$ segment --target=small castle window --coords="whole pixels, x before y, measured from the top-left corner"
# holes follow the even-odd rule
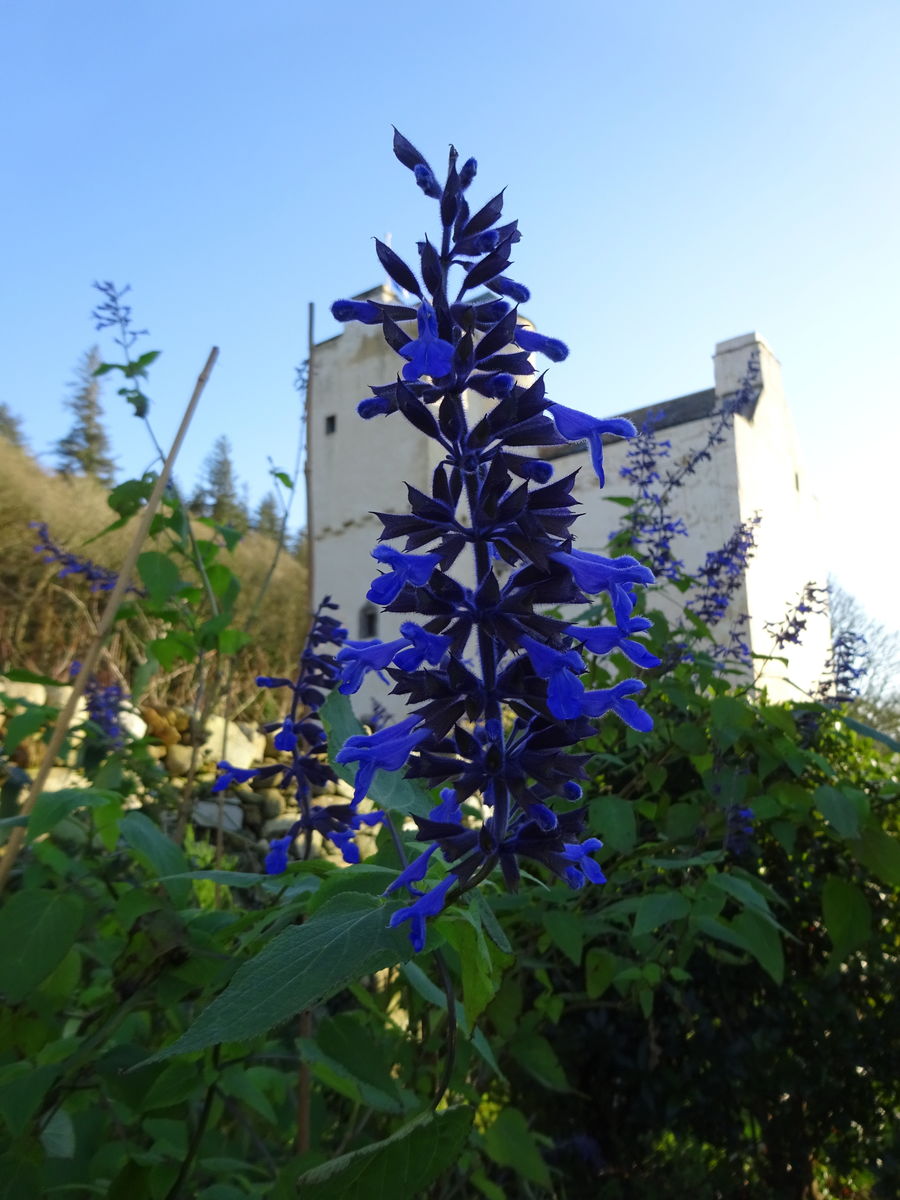
[[[360,617],[360,635],[361,639],[368,640],[378,637],[378,620],[379,614],[378,609],[373,606],[367,606],[361,610]]]
[[[328,435],[333,434],[336,430],[336,415],[332,414],[325,417],[325,434]]]

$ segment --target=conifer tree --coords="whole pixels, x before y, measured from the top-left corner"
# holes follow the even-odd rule
[[[64,402],[74,415],[74,422],[68,434],[57,443],[60,474],[81,474],[93,477],[106,486],[114,483],[115,465],[110,453],[110,446],[102,421],[102,409],[100,401],[100,381],[93,375],[101,363],[98,347],[93,347],[84,357],[77,369],[76,377],[71,385],[72,395]]]
[[[280,532],[281,521],[276,498],[271,491],[263,497],[258,506],[253,523],[254,531],[277,540]]]
[[[191,499],[190,509],[198,515],[208,517],[220,523],[246,530],[249,515],[239,499],[238,484],[231,453],[231,445],[228,438],[222,434],[216,441],[212,450],[205,460],[200,481]]]
[[[22,426],[21,418],[13,412],[4,402],[0,402],[0,438],[4,439],[20,449],[24,449],[26,444]]]

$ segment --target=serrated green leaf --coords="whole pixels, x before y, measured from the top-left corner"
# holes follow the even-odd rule
[[[551,1185],[549,1171],[542,1157],[523,1113],[516,1108],[506,1107],[500,1111],[495,1121],[484,1134],[484,1146],[489,1157],[500,1166],[511,1168],[526,1179],[548,1189]]]
[[[58,710],[41,705],[33,705],[9,719],[6,726],[3,743],[3,748],[6,755],[10,755],[24,740],[37,732],[56,716]]]
[[[615,955],[604,949],[593,947],[588,950],[585,959],[585,985],[587,994],[590,999],[598,999],[608,988],[617,974],[619,963]]]
[[[519,1065],[544,1087],[550,1090],[560,1092],[572,1092],[561,1063],[548,1040],[539,1034],[528,1032],[517,1036],[508,1044],[507,1051]]]
[[[576,966],[580,966],[583,949],[584,931],[577,915],[571,911],[548,910],[543,915],[543,925],[551,940]]]
[[[34,890],[22,890],[6,900],[0,912],[0,992],[13,1004],[19,1003],[59,965],[73,945],[83,919],[84,905],[78,897],[69,893]]]
[[[158,551],[144,551],[137,560],[137,572],[151,602],[156,605],[163,605],[181,590],[182,582],[177,566],[168,555]]]
[[[720,889],[744,906],[769,915],[769,908],[765,897],[747,880],[740,878],[728,873],[719,873],[710,877],[709,884]]]
[[[636,823],[633,805],[628,801],[618,796],[610,795],[599,798],[591,804],[591,827],[597,831],[605,846],[619,854],[629,854],[634,847],[636,839]]]
[[[117,803],[121,804],[121,796],[114,792],[87,788],[69,788],[53,792],[44,792],[39,795],[28,820],[28,839],[34,840],[48,832],[66,816],[80,808],[87,807],[100,807],[108,804]]]
[[[307,922],[284,929],[259,954],[241,966],[222,993],[198,1017],[196,1021],[176,1042],[153,1057],[159,1059],[229,1041],[242,1041],[262,1033],[332,995],[357,978],[406,960],[413,954],[406,931],[387,927],[390,917],[401,905],[385,904],[356,892],[335,897]]]
[[[883,883],[893,887],[900,886],[900,841],[876,825],[870,825],[863,830],[861,838],[852,844],[852,850],[858,861],[871,870]]]
[[[859,838],[861,825],[867,816],[868,808],[865,796],[860,792],[842,790],[826,785],[820,785],[813,794],[814,804],[842,837],[849,839]]]
[[[121,836],[131,848],[139,860],[158,877],[178,876],[187,872],[188,864],[183,852],[151,819],[141,812],[129,812],[122,819],[119,826]],[[182,907],[189,902],[191,891],[189,882],[176,878],[163,884],[175,904]]]
[[[636,936],[651,932],[663,925],[685,917],[690,911],[690,902],[684,894],[676,891],[650,893],[639,898],[632,932]]]
[[[822,894],[823,918],[834,948],[834,956],[837,961],[842,961],[866,942],[871,934],[871,909],[862,891],[844,878],[832,875],[825,881]]]
[[[359,1150],[332,1159],[296,1178],[297,1194],[305,1200],[346,1200],[349,1195],[355,1200],[417,1200],[456,1161],[468,1135],[472,1119],[472,1109],[454,1107],[435,1113],[423,1113],[389,1137]]]

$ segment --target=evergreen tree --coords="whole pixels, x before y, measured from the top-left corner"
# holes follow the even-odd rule
[[[12,412],[5,403],[0,402],[0,437],[21,449],[25,448],[25,439],[22,429],[21,418]]]
[[[276,540],[280,534],[281,521],[277,501],[274,495],[270,490],[260,502],[254,518],[253,525],[255,531]]]
[[[60,472],[65,475],[78,473],[93,477],[106,486],[110,486],[114,481],[115,470],[108,439],[102,423],[102,410],[100,402],[100,383],[93,373],[102,363],[97,347],[93,347],[84,357],[77,369],[76,377],[72,384],[72,394],[65,402],[75,418],[70,432],[56,444]]]
[[[246,509],[239,500],[238,485],[231,453],[231,445],[228,438],[222,434],[216,441],[213,448],[204,463],[201,479],[190,501],[190,509],[198,515],[211,518],[222,524],[231,525],[240,529],[246,529],[249,522]]]

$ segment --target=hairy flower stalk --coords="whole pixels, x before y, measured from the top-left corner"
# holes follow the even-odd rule
[[[602,845],[595,837],[582,840],[587,811],[578,805],[587,756],[571,750],[595,732],[594,720],[610,712],[637,730],[648,731],[652,721],[632,697],[645,686],[634,678],[597,692],[585,689],[583,652],[621,651],[641,667],[659,662],[634,636],[649,624],[634,614],[636,586],[652,583],[653,573],[631,556],[608,558],[579,551],[572,544],[574,473],[554,481],[551,464],[523,450],[586,440],[601,483],[603,435],[634,436],[634,427],[624,419],[603,420],[551,402],[530,358],[535,353],[559,362],[569,353],[562,342],[533,331],[519,319],[516,303],[528,300],[528,288],[506,275],[519,234],[516,221],[501,224],[502,192],[472,214],[465,193],[477,170],[472,158],[459,168],[453,147],[443,186],[416,147],[395,132],[394,153],[439,206],[441,231],[438,242],[419,242],[419,275],[388,246],[376,240],[378,259],[395,283],[414,298],[409,304],[339,301],[331,309],[337,320],[381,323],[385,339],[401,358],[396,382],[374,387],[357,411],[366,419],[398,413],[441,446],[444,456],[433,475],[431,495],[408,485],[410,512],[378,515],[384,528],[373,556],[384,567],[367,594],[370,601],[408,617],[395,641],[348,642],[338,655],[343,693],[356,693],[369,671],[385,672],[410,707],[410,715],[367,736],[351,737],[336,755],[339,762],[357,764],[355,803],[361,799],[378,769],[398,770],[442,789],[442,802],[418,824],[417,840],[429,845],[401,874],[388,891],[407,890],[412,902],[393,916],[392,924],[408,922],[414,948],[424,946],[427,920],[498,867],[510,889],[519,885],[521,859],[541,865],[574,887],[605,880],[592,856]],[[603,629],[585,630],[541,612],[544,607],[584,603],[600,592],[609,596],[615,623]],[[493,401],[480,418],[465,404],[464,394]],[[473,798],[485,814],[480,826],[461,807]],[[441,857],[450,870],[425,877]]]
[[[302,833],[306,838],[305,857],[309,854],[313,831],[337,845],[347,863],[359,862],[360,854],[354,839],[361,826],[378,824],[384,818],[381,812],[359,813],[360,796],[346,804],[319,805],[312,803],[312,787],[337,782],[337,778],[327,759],[326,733],[317,714],[327,695],[339,681],[339,671],[333,654],[321,651],[323,645],[342,646],[347,632],[334,617],[323,610],[338,608],[326,596],[316,612],[301,656],[296,679],[260,676],[256,681],[260,687],[276,689],[286,687],[291,690],[290,710],[285,718],[265,727],[266,731],[274,734],[274,748],[291,754],[291,763],[242,769],[223,761],[218,764],[221,772],[213,787],[213,792],[222,791],[234,783],[245,783],[254,778],[270,779],[281,788],[292,788],[301,815],[285,835],[272,841],[265,865],[267,873],[280,874],[286,869],[291,846]]]

